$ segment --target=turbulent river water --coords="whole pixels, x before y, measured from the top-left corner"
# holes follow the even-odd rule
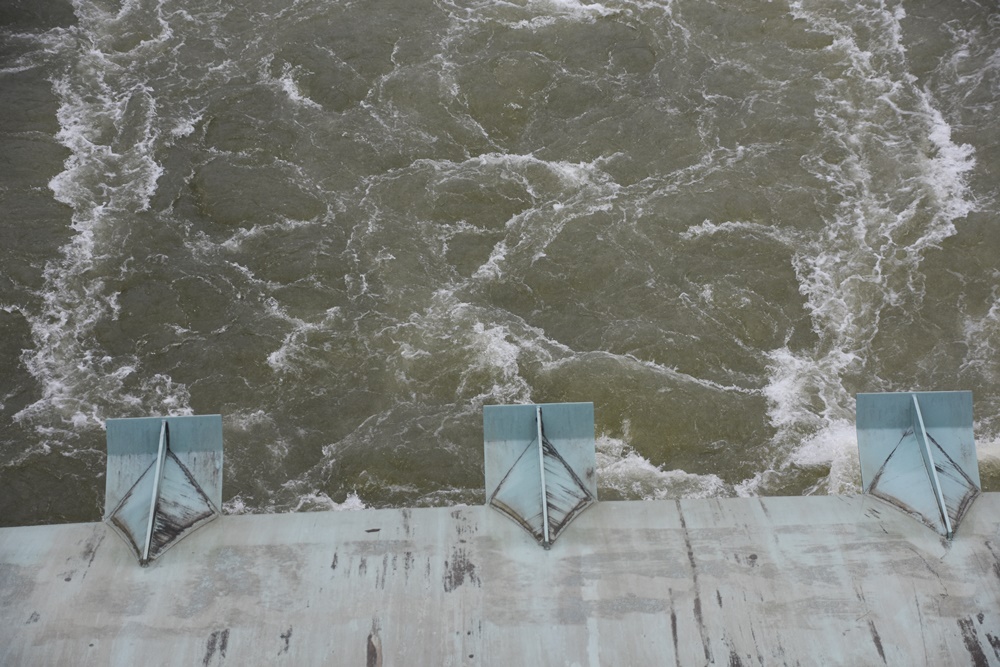
[[[984,488],[1000,491],[1000,219],[1000,10],[990,1],[784,0],[53,0],[4,2],[0,20],[0,525],[97,520],[103,506],[105,418],[218,412],[224,416],[226,512],[482,503],[482,405],[491,403],[594,401],[600,493],[602,499],[857,492],[860,484],[854,418],[856,392],[971,389]]]

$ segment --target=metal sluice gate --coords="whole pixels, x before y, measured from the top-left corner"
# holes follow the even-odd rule
[[[962,519],[981,490],[974,438],[971,391],[867,394],[857,395],[857,432],[863,492],[888,503],[951,540]],[[108,461],[104,520],[125,540],[141,565],[146,565],[187,535],[221,515],[223,445],[221,415],[107,420]],[[485,406],[483,411],[485,503],[517,523],[543,547],[548,550],[576,517],[598,501],[593,403]]]
[[[947,538],[952,538],[963,516],[981,491],[981,486],[973,432],[973,405],[971,391],[929,392],[862,394],[857,395],[857,430],[863,491],[887,502],[912,515]]]
[[[107,420],[108,456],[104,521],[124,539],[143,567],[155,559],[185,536],[221,515],[222,497],[222,421],[220,415],[161,417]]]
[[[597,500],[593,403],[573,403],[569,404],[496,406],[484,406],[484,448],[487,503],[517,522],[547,550],[574,518]]]

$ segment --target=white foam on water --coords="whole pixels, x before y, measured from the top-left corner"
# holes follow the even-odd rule
[[[543,332],[510,315],[460,300],[452,290],[442,289],[434,294],[431,304],[421,312],[412,315],[393,337],[399,350],[386,361],[390,368],[395,368],[401,382],[410,385],[409,376],[415,364],[423,376],[431,366],[450,365],[459,370],[457,375],[434,373],[439,376],[430,382],[441,390],[447,387],[463,410],[476,410],[488,402],[522,403],[531,401],[532,388],[522,369],[522,364],[548,360],[565,349],[547,338]],[[422,394],[430,388],[421,382],[411,385],[411,390]]]
[[[674,382],[697,385],[704,388],[722,392],[733,392],[751,395],[759,394],[760,390],[753,388],[747,388],[734,385],[724,385],[714,381],[684,373],[673,367],[648,360],[641,359],[631,354],[623,354],[600,350],[576,353],[572,355],[551,360],[544,363],[544,368],[548,371],[554,370],[566,365],[575,363],[588,358],[605,358],[612,359],[618,364],[626,368],[631,367],[653,372],[663,376]]]
[[[274,424],[274,418],[261,408],[253,411],[242,411],[232,412],[225,415],[226,426],[235,430],[242,431],[249,433],[260,428],[261,426]]]
[[[181,139],[189,136],[193,134],[197,125],[204,118],[204,110],[187,117],[178,118],[174,123],[174,127],[170,129],[169,134],[175,139]]]
[[[953,104],[966,109],[973,109],[991,119],[996,117],[995,103],[1000,95],[1000,49],[997,44],[996,33],[989,25],[966,29],[956,24],[947,23],[942,27],[950,33],[954,45],[950,54],[943,59],[937,70],[946,79],[940,83],[944,91],[952,97]]]
[[[793,232],[789,232],[780,227],[743,221],[726,221],[719,223],[715,223],[707,219],[700,224],[690,226],[680,235],[682,239],[691,240],[723,233],[755,234],[772,239],[787,245],[794,243]]]
[[[273,84],[283,91],[288,98],[298,105],[314,109],[322,109],[322,106],[303,93],[296,79],[300,74],[300,68],[294,67],[288,63],[284,63],[281,75],[276,78],[270,76],[266,73],[271,61],[271,57],[268,57],[263,63],[261,68],[265,81]]]
[[[163,169],[154,157],[160,134],[156,100],[149,87],[129,70],[137,49],[148,48],[150,39],[124,55],[101,50],[101,43],[111,40],[108,15],[89,3],[78,2],[79,30],[68,33],[63,48],[75,64],[72,71],[53,80],[53,91],[59,100],[57,140],[70,151],[63,170],[48,183],[56,199],[72,208],[72,237],[61,250],[61,258],[46,263],[40,312],[27,314],[35,347],[24,352],[22,360],[41,386],[42,398],[20,411],[13,419],[33,423],[38,433],[52,433],[52,423],[64,423],[74,428],[101,427],[106,417],[147,413],[188,414],[188,389],[162,374],[141,378],[140,361],[132,355],[114,357],[104,352],[93,336],[97,325],[119,315],[118,295],[105,276],[126,275],[131,258],[122,253],[123,238],[130,234],[137,212],[147,211]],[[136,3],[125,3],[118,17],[124,16]]]
[[[905,15],[901,5],[891,9],[859,7],[842,20],[834,15],[836,8],[806,8],[802,2],[792,3],[792,15],[808,22],[812,29],[835,37],[829,53],[839,56],[846,74],[835,79],[818,78],[824,86],[817,115],[826,140],[846,155],[838,164],[814,157],[809,163],[816,176],[842,195],[843,203],[812,238],[805,236],[796,244],[793,263],[818,342],[809,349],[793,350],[786,346],[768,352],[769,382],[765,390],[778,449],[787,451],[790,464],[831,468],[828,477],[813,490],[833,493],[857,490],[860,481],[854,429],[854,397],[844,379],[870,376],[869,355],[883,309],[923,299],[923,275],[919,269],[925,251],[956,232],[955,221],[977,208],[966,181],[975,161],[973,148],[952,142],[950,130],[929,92],[917,87],[913,76],[906,73],[907,64],[900,21]],[[866,377],[866,390],[880,390],[882,382],[878,377]],[[887,185],[885,169],[892,163],[900,165]],[[872,166],[882,153],[887,153],[884,165]],[[932,150],[922,151],[921,142],[930,143]],[[886,107],[894,112],[887,117],[881,114]],[[932,214],[919,214],[929,205]]]
[[[600,3],[587,3],[580,0],[528,0],[525,9],[533,15],[529,18],[523,18],[519,20],[504,23],[512,28],[534,30],[555,24],[560,21],[591,22],[601,18],[621,13],[624,10],[612,8]]]
[[[611,179],[600,167],[609,158],[599,157],[590,162],[573,163],[566,161],[552,161],[539,158],[532,154],[524,154],[492,152],[482,154],[460,161],[420,159],[414,162],[411,166],[426,165],[445,174],[460,175],[473,171],[488,169],[502,169],[510,172],[527,175],[527,169],[540,167],[559,177],[566,187],[582,186],[601,183],[610,183]]]
[[[598,212],[611,210],[621,191],[620,187],[601,167],[604,159],[600,158],[590,162],[573,163],[562,161],[545,161],[530,155],[489,154],[478,157],[459,165],[459,173],[468,168],[481,169],[485,167],[498,168],[523,180],[526,190],[534,199],[533,206],[518,213],[507,221],[505,237],[497,241],[489,257],[472,275],[473,282],[487,282],[503,278],[518,266],[528,266],[546,256],[546,249],[561,233],[566,226],[578,218]],[[559,188],[547,184],[543,193],[538,180],[544,178],[544,174],[557,177]]]
[[[354,511],[366,509],[366,505],[356,493],[352,492],[348,494],[343,503],[338,503],[332,499],[324,492],[317,491],[301,495],[298,499],[297,504],[288,511],[292,512],[307,511]]]
[[[547,27],[562,22],[590,23],[598,19],[631,11],[627,6],[614,7],[598,2],[586,2],[582,0],[525,0],[521,2],[511,2],[500,0],[482,0],[471,5],[460,6],[450,1],[444,4],[451,10],[451,20],[460,25],[480,23],[496,22],[508,28],[534,30]],[[650,3],[637,3],[642,6]]]
[[[961,367],[962,372],[972,371],[979,375],[988,383],[994,384],[1000,381],[1000,370],[997,365],[998,353],[1000,353],[1000,293],[1000,288],[994,288],[993,302],[988,312],[980,317],[966,315],[963,324],[963,338],[967,351]],[[994,280],[1000,277],[994,275]]]
[[[598,488],[613,489],[630,500],[657,500],[679,498],[702,498],[734,495],[734,489],[715,474],[701,475],[655,465],[635,451],[627,442],[627,423],[625,440],[602,434],[595,438]]]
[[[223,502],[222,513],[228,515],[239,515],[252,513],[252,508],[247,505],[241,495],[237,495],[232,498]]]
[[[579,0],[529,0],[528,5],[540,8],[548,9],[554,12],[580,16],[609,16],[619,12],[620,9],[608,7],[600,3],[590,3]]]
[[[521,348],[512,338],[507,328],[499,325],[488,326],[481,322],[475,322],[468,337],[468,346],[474,354],[472,362],[464,373],[457,389],[459,396],[470,393],[469,376],[478,377],[484,370],[494,379],[494,384],[480,393],[472,399],[473,403],[481,403],[488,399],[497,399],[505,403],[531,402],[531,386],[521,374],[519,363]]]
[[[0,76],[12,74],[15,74],[37,68],[39,64],[31,63],[32,64],[18,65],[0,68]]]
[[[316,332],[330,331],[343,321],[340,307],[329,308],[321,315],[319,321],[311,322],[290,315],[272,296],[266,300],[266,308],[268,315],[291,324],[292,330],[286,334],[280,347],[268,355],[267,362],[274,371],[280,373],[295,373],[303,366],[315,365],[321,363],[311,355],[308,340],[310,335]]]
[[[981,316],[965,315],[963,323],[963,341],[966,346],[966,352],[959,370],[963,376],[974,378],[987,387],[995,386],[1000,379],[1000,363],[997,356],[1000,348],[1000,287],[994,287],[993,302],[988,312]],[[984,455],[984,450],[996,452],[995,446],[1000,440],[1000,417],[996,413],[996,399],[992,396],[982,396],[976,395],[976,412],[980,417],[975,426],[974,431],[981,460]],[[990,449],[983,443],[992,443],[994,449]]]
[[[559,235],[566,226],[579,218],[601,211],[608,211],[616,204],[621,188],[603,168],[604,163],[611,158],[598,158],[590,162],[547,161],[530,154],[486,153],[460,161],[419,159],[402,168],[368,179],[365,190],[367,199],[377,200],[372,192],[384,185],[391,186],[397,180],[418,175],[428,179],[427,190],[432,193],[454,181],[461,183],[473,180],[513,183],[531,198],[531,204],[505,221],[505,235],[496,241],[489,255],[473,272],[465,287],[479,287],[484,283],[501,280],[545,257],[546,249]],[[354,240],[380,230],[377,203],[367,225],[358,225]],[[449,235],[457,232],[453,227],[437,226],[435,231],[442,248],[446,248]]]
[[[79,27],[85,32],[87,38],[99,47],[113,49],[117,46],[116,41],[121,35],[148,34],[148,38],[140,40],[129,49],[130,54],[160,46],[174,37],[173,29],[163,12],[163,0],[122,0],[117,12],[109,11],[100,3],[89,0],[72,0]]]
[[[325,493],[321,491],[315,491],[302,494],[296,499],[296,504],[291,507],[279,509],[273,505],[258,507],[247,503],[245,499],[239,494],[223,503],[222,512],[227,515],[238,515],[260,513],[272,513],[276,511],[297,512],[322,511],[354,511],[366,509],[366,505],[356,492],[349,493],[343,502],[339,503],[333,500]]]
[[[0,69],[0,76],[19,73],[38,68],[55,56],[62,55],[71,39],[70,29],[57,27],[41,33],[31,32],[12,32],[9,28],[3,31],[3,37],[8,47],[6,51],[3,65]]]
[[[1000,466],[1000,434],[995,434],[991,437],[983,432],[987,430],[979,422],[974,423],[974,431],[976,434],[976,451],[978,460],[981,464],[985,463],[992,466]]]
[[[481,265],[477,269],[473,275],[474,279],[482,281],[496,280],[502,277],[504,272],[502,266],[507,257],[508,251],[507,243],[505,239],[501,239],[494,246],[488,259]]]
[[[232,236],[220,244],[221,248],[231,252],[239,252],[244,241],[264,237],[275,231],[288,231],[311,226],[317,223],[313,220],[299,220],[283,218],[273,224],[255,224],[249,228],[241,228]]]
[[[804,468],[829,467],[830,471],[827,477],[807,492],[823,492],[831,494],[851,494],[860,492],[860,465],[855,421],[851,419],[840,419],[823,424],[822,428],[804,441],[791,457],[792,463]]]
[[[708,181],[710,177],[720,172],[726,172],[738,169],[740,163],[748,159],[760,157],[767,154],[773,147],[767,144],[755,144],[750,146],[738,145],[733,147],[719,146],[715,138],[706,134],[708,128],[701,128],[702,140],[706,146],[714,146],[702,152],[697,162],[673,171],[664,179],[651,179],[650,184],[654,189],[647,195],[651,200],[659,196],[671,196]],[[709,225],[716,224],[706,220]],[[613,159],[614,155],[607,159]]]
[[[953,222],[978,209],[980,205],[975,199],[967,183],[968,175],[973,169],[976,163],[974,147],[968,144],[956,144],[952,139],[952,128],[945,120],[940,110],[936,108],[929,92],[925,88],[920,94],[921,107],[930,126],[928,137],[935,148],[935,154],[924,163],[923,178],[935,196],[939,211],[938,215],[942,220],[941,227],[922,239],[923,246],[933,246],[956,232]]]

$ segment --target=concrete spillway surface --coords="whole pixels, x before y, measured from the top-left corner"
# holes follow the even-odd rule
[[[1000,494],[986,493],[975,500],[951,542],[885,502],[868,496],[620,502],[599,502],[582,514],[548,551],[511,519],[487,506],[222,517],[198,530],[147,567],[140,567],[127,545],[102,523],[0,529],[0,665],[273,665],[703,665],[1000,665]]]

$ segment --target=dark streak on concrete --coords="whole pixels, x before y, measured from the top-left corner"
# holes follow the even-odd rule
[[[445,570],[443,581],[444,590],[449,593],[464,584],[467,579],[471,583],[479,585],[480,581],[476,572],[476,567],[468,558],[464,549],[458,548],[453,548],[450,561],[446,560],[444,564]]]
[[[883,645],[880,636],[873,620],[869,619],[868,624],[873,641],[880,657],[885,665],[887,663]]]
[[[375,533],[380,532],[381,529],[379,528],[374,528],[370,529],[366,529],[365,532],[368,533]]]
[[[374,629],[367,637],[366,650],[366,667],[382,667],[381,643],[377,633]]]
[[[741,659],[737,653],[731,649],[729,659],[729,667],[745,667]]]
[[[769,510],[767,508],[763,498],[759,498],[759,503],[764,514],[770,521],[771,517]]]
[[[290,639],[292,635],[292,627],[290,626],[286,632],[278,636],[283,640],[284,644],[282,648],[279,651],[278,655],[285,654],[288,652],[290,644]]]
[[[684,540],[688,559],[692,569],[692,575],[697,585],[697,573],[696,564],[691,543],[689,537],[685,519],[682,512],[680,500],[675,501],[681,525],[684,535]]]
[[[919,598],[915,590],[913,600],[918,619],[918,626],[921,630],[920,635],[922,643],[924,656],[924,662],[928,663],[928,656],[926,638],[926,633],[923,632],[924,624],[923,615]]]
[[[958,619],[958,624],[961,631],[965,646],[971,657],[974,667],[988,667],[989,662],[979,643],[973,620],[969,618],[967,619]]]
[[[35,623],[40,619],[40,615],[37,611],[33,611],[25,625]]]
[[[221,631],[215,631],[210,634],[206,644],[206,652],[203,661],[203,666],[207,667],[210,663],[216,652],[217,649],[221,658],[225,658],[228,645],[229,629],[225,629]]]
[[[330,566],[331,570],[336,570],[338,562],[338,554],[339,553],[335,552]]]
[[[206,643],[206,651],[203,660],[203,666],[207,667],[209,664],[216,651],[218,638],[218,634],[217,631],[211,633]]]
[[[694,615],[698,625],[699,630],[702,640],[705,657],[705,659],[710,663],[714,662],[708,638],[706,637],[702,612],[700,596],[696,593],[694,598],[693,609]]]
[[[723,606],[723,604],[720,591],[718,589],[716,592],[716,597],[718,605],[721,609]]]
[[[671,599],[671,610],[670,614],[672,638],[673,642],[676,667],[680,667],[679,646],[679,641],[677,629],[677,615],[673,605],[673,594],[671,589],[669,592]]]
[[[692,580],[694,588],[694,613],[698,626],[699,633],[701,637],[705,654],[705,658],[709,663],[713,662],[712,654],[709,642],[705,632],[702,615],[701,604],[699,593],[698,576],[698,572],[689,533],[682,510],[679,498],[675,502],[679,519],[683,532],[683,537],[688,558],[692,572]]]
[[[750,628],[751,636],[755,649],[757,652],[757,657],[758,663],[760,667],[764,667],[764,658],[760,651],[760,649],[754,629],[753,625],[751,623]]]
[[[82,578],[86,577],[87,572],[93,563],[95,559],[97,551],[103,542],[107,534],[102,531],[99,535],[95,534],[86,542],[82,558],[87,559],[87,565]]]
[[[1000,661],[1000,638],[997,637],[989,633],[986,633],[987,640],[992,648],[996,656]]]
[[[359,563],[358,574],[361,576],[365,575],[367,571],[367,561],[366,557],[362,556]]]
[[[376,587],[384,590],[386,583],[389,562],[387,553],[382,556],[383,557],[381,569],[376,574]]]
[[[458,509],[451,512],[451,516],[456,520],[454,526],[456,531],[456,535],[461,538],[465,535],[470,535],[476,533],[476,526],[470,523],[469,517],[460,509]]]

